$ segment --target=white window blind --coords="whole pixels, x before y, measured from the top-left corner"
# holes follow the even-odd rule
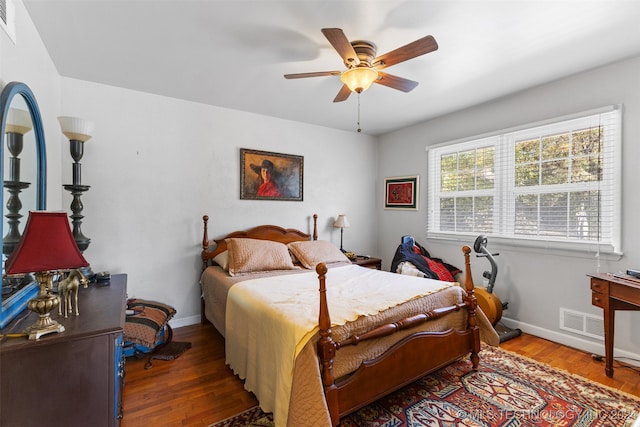
[[[620,175],[621,111],[618,105],[540,124],[530,125],[488,136],[444,144],[428,149],[428,237],[484,234],[497,237],[549,244],[554,242],[558,247],[613,252],[620,252]]]

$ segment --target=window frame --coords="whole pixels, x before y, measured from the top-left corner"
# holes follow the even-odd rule
[[[596,109],[515,127],[485,134],[425,147],[428,159],[427,182],[427,238],[461,241],[468,241],[478,235],[480,231],[444,231],[439,229],[440,219],[441,178],[440,161],[441,156],[490,145],[495,147],[494,160],[495,184],[492,190],[478,190],[456,191],[451,193],[452,197],[488,195],[493,195],[493,231],[487,234],[492,241],[502,245],[524,247],[541,250],[547,253],[561,253],[568,251],[600,255],[611,255],[613,259],[622,257],[621,238],[621,197],[622,105],[612,105]],[[613,205],[611,212],[607,213],[609,221],[608,230],[602,232],[601,240],[548,240],[540,236],[515,235],[513,220],[509,220],[515,210],[514,178],[515,170],[514,150],[516,141],[522,141],[525,135],[538,137],[570,130],[569,126],[577,121],[590,120],[605,114],[613,115],[609,123],[602,123],[613,131],[612,138],[603,142],[603,162],[602,167],[603,181],[609,180],[611,187],[607,196]],[[581,183],[566,183],[559,187],[573,191],[586,186]],[[508,167],[502,168],[496,167],[500,162]],[[598,184],[598,191],[606,190]],[[536,191],[544,187],[538,184]],[[505,203],[510,205],[503,209]]]

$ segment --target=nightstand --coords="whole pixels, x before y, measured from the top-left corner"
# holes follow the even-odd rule
[[[367,268],[376,269],[381,270],[381,259],[379,258],[371,257],[357,256],[356,260],[352,260],[352,264],[354,264]]]

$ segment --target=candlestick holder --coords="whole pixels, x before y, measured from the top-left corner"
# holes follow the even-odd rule
[[[23,215],[21,214],[22,204],[20,197],[21,191],[29,187],[30,183],[20,181],[20,155],[23,149],[23,141],[24,135],[32,130],[32,123],[29,111],[14,108],[10,108],[5,127],[7,148],[11,156],[9,159],[9,175],[8,179],[4,180],[4,186],[8,193],[6,206],[7,210],[6,214],[8,229],[7,233],[3,238],[3,255],[10,256],[21,237],[19,229],[20,220]]]
[[[62,130],[63,134],[69,138],[70,144],[70,153],[74,162],[72,166],[72,184],[67,184],[63,185],[64,189],[70,192],[73,197],[70,207],[72,213],[70,216],[73,228],[72,234],[79,249],[82,253],[90,246],[91,239],[84,235],[81,228],[84,216],[82,212],[84,208],[81,198],[83,194],[90,189],[90,186],[82,184],[81,171],[81,165],[80,161],[84,153],[84,143],[90,139],[93,128],[93,123],[80,118],[70,117],[58,117]],[[86,278],[92,278],[94,275],[89,266],[84,268],[80,271]]]

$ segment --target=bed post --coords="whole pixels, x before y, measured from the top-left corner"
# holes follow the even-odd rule
[[[333,426],[337,426],[339,422],[339,411],[337,390],[332,370],[333,362],[336,350],[336,346],[331,337],[331,322],[327,304],[326,291],[326,278],[327,268],[324,263],[320,263],[315,267],[318,274],[320,289],[319,329],[320,337],[317,346],[317,351],[321,366],[321,376],[325,393],[326,401]]]
[[[319,215],[315,214],[313,216],[313,233],[312,237],[314,241],[318,239],[317,228],[317,220],[318,216]]]
[[[208,222],[209,218],[208,215],[204,215],[203,218],[204,227],[203,230],[202,251],[203,253],[208,250],[209,246],[208,231]],[[207,320],[205,316],[205,304],[203,296],[201,292],[201,324],[206,324]],[[204,272],[208,265],[208,259],[203,256],[201,256],[203,264],[202,267],[202,271]]]
[[[209,218],[207,214],[203,216],[203,221],[204,225],[203,230],[202,251],[207,251],[209,246],[208,231],[208,222]],[[203,260],[204,263],[203,268],[206,268],[206,261]]]
[[[480,350],[480,346],[479,329],[476,316],[477,304],[477,300],[475,296],[473,279],[471,274],[470,257],[471,248],[465,245],[462,249],[465,259],[465,284],[466,294],[465,299],[467,303],[468,317],[468,323],[467,328],[472,331],[473,343],[473,348],[470,355],[471,362],[474,370],[477,370],[479,363],[479,358],[478,354]]]

